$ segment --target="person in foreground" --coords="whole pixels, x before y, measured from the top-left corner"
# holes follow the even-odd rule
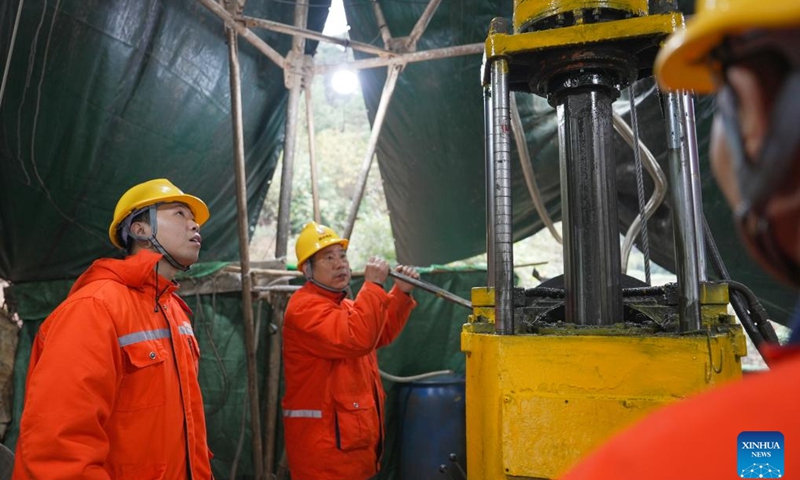
[[[348,240],[340,237],[328,227],[311,222],[305,226],[296,243],[298,266],[307,279],[303,287],[292,295],[286,309],[283,328],[283,360],[285,375],[285,395],[282,401],[286,449],[292,480],[365,480],[374,476],[379,469],[383,450],[385,393],[379,376],[376,349],[389,344],[399,335],[416,303],[410,294],[414,285],[398,280],[387,295],[383,286],[390,270],[387,261],[374,257],[369,259],[364,272],[364,284],[354,301],[348,297],[351,274],[346,252]],[[397,266],[396,271],[413,278],[419,278],[419,273],[410,266]]]
[[[794,287],[800,287],[800,103],[800,3],[796,0],[774,0],[767,2],[740,0],[698,0],[695,16],[688,21],[686,29],[671,36],[656,59],[656,75],[662,87],[717,94],[717,105],[711,136],[711,157],[713,172],[734,213],[741,237],[751,253],[767,271]],[[756,374],[661,409],[615,438],[578,464],[564,479],[594,479],[603,478],[660,479],[800,478],[800,327],[795,322],[793,335],[785,347],[769,346],[762,352],[769,360],[770,372]]]
[[[197,261],[201,246],[200,226],[209,218],[209,210],[201,199],[184,193],[166,179],[156,179],[133,186],[118,201],[108,233],[113,244],[129,253],[125,259],[98,259],[78,278],[65,301],[42,323],[32,348],[13,479],[128,479],[203,480],[212,478],[202,398],[198,380],[199,347],[187,315],[189,308],[175,293],[178,286],[172,279]]]

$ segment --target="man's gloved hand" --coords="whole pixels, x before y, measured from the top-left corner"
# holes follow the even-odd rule
[[[414,267],[410,266],[402,265],[398,265],[395,269],[395,271],[404,275],[418,280],[420,276],[418,272]],[[395,282],[399,289],[405,293],[410,293],[414,289],[414,285],[400,280],[395,278]]]
[[[389,270],[389,266],[388,262],[380,257],[373,256],[369,258],[364,271],[364,275],[365,281],[369,281],[383,286],[388,275]]]

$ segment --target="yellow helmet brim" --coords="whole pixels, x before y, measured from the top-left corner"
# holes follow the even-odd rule
[[[662,89],[669,90],[691,90],[701,94],[714,93],[718,87],[716,80],[718,66],[709,60],[709,55],[726,37],[739,34],[756,29],[770,29],[789,28],[800,25],[800,2],[796,0],[763,0],[766,4],[755,9],[750,2],[719,2],[727,7],[711,8],[698,13],[687,22],[686,28],[671,35],[657,55],[654,67],[654,73]]]

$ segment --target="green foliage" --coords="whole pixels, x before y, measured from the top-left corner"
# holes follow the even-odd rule
[[[364,159],[370,134],[370,127],[360,88],[348,96],[333,91],[330,74],[314,78],[312,88],[315,157],[321,221],[343,235]],[[356,270],[363,268],[369,255],[380,255],[393,263],[396,258],[394,242],[377,161],[373,159],[364,195],[354,227],[349,253],[352,267]],[[292,199],[290,213],[290,232],[287,263],[295,263],[293,247],[297,236],[306,223],[314,219],[307,120],[305,102],[301,101],[299,113],[292,187]],[[251,259],[258,260],[273,258],[275,250],[275,234],[278,211],[282,166],[279,164],[251,242]],[[337,63],[345,60],[344,51],[340,47],[321,43],[315,61],[319,64]]]

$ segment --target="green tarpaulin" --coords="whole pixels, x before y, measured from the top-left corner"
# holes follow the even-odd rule
[[[106,233],[115,200],[133,183],[164,176],[207,202],[213,216],[204,228],[203,262],[238,261],[228,53],[222,21],[198,2],[150,0],[26,0],[15,29],[20,0],[0,2],[0,48],[4,61],[14,40],[0,112],[0,277],[13,283],[12,291],[25,324],[20,341],[17,382],[23,381],[31,339],[41,319],[64,297],[69,285],[95,258],[114,254]],[[376,150],[400,262],[417,265],[443,264],[485,251],[485,211],[483,113],[479,54],[410,64],[401,73]],[[216,473],[226,479],[239,438],[245,383],[239,294],[224,294],[191,300],[204,354],[202,367]],[[283,71],[249,44],[240,40],[248,216],[252,228],[269,188],[283,144],[287,92]],[[705,214],[733,277],[754,289],[776,321],[785,322],[796,295],[769,279],[745,254],[732,226],[730,212],[708,173],[707,140],[713,98],[700,98],[696,109]],[[457,335],[465,314],[446,304],[433,300],[419,309],[399,341],[381,353],[381,362],[390,373],[403,375],[441,368],[462,368]],[[483,42],[492,17],[511,17],[512,1],[455,0],[441,3],[416,48],[423,50]],[[551,217],[560,219],[560,201],[556,118],[544,99],[517,95],[537,183]],[[653,81],[646,79],[636,85],[640,134],[666,171],[664,121]],[[615,142],[621,232],[625,230],[638,211],[631,150],[616,137]],[[527,237],[543,227],[527,193],[515,151],[513,169],[514,239]],[[675,264],[668,202],[648,224],[652,259],[669,269]],[[345,2],[352,39],[383,47],[372,2]],[[381,1],[386,24],[394,37],[408,36],[427,3]],[[245,15],[293,24],[294,1],[247,1]],[[425,277],[467,298],[469,287],[487,284],[484,273],[456,272]],[[370,119],[374,118],[386,75],[384,67],[359,72]],[[312,0],[309,11],[309,28],[320,31],[327,15],[328,0]],[[283,56],[289,50],[290,36],[258,29],[257,34]],[[238,465],[240,473],[251,472],[248,437]],[[616,108],[623,117],[629,117],[625,91]],[[262,327],[261,366],[267,343]],[[395,472],[392,456],[387,456],[387,472]],[[366,234],[355,225],[354,241]],[[263,308],[261,322],[268,322],[269,312]],[[308,42],[306,52],[313,53],[316,43]],[[649,196],[653,183],[646,179],[646,192]]]

